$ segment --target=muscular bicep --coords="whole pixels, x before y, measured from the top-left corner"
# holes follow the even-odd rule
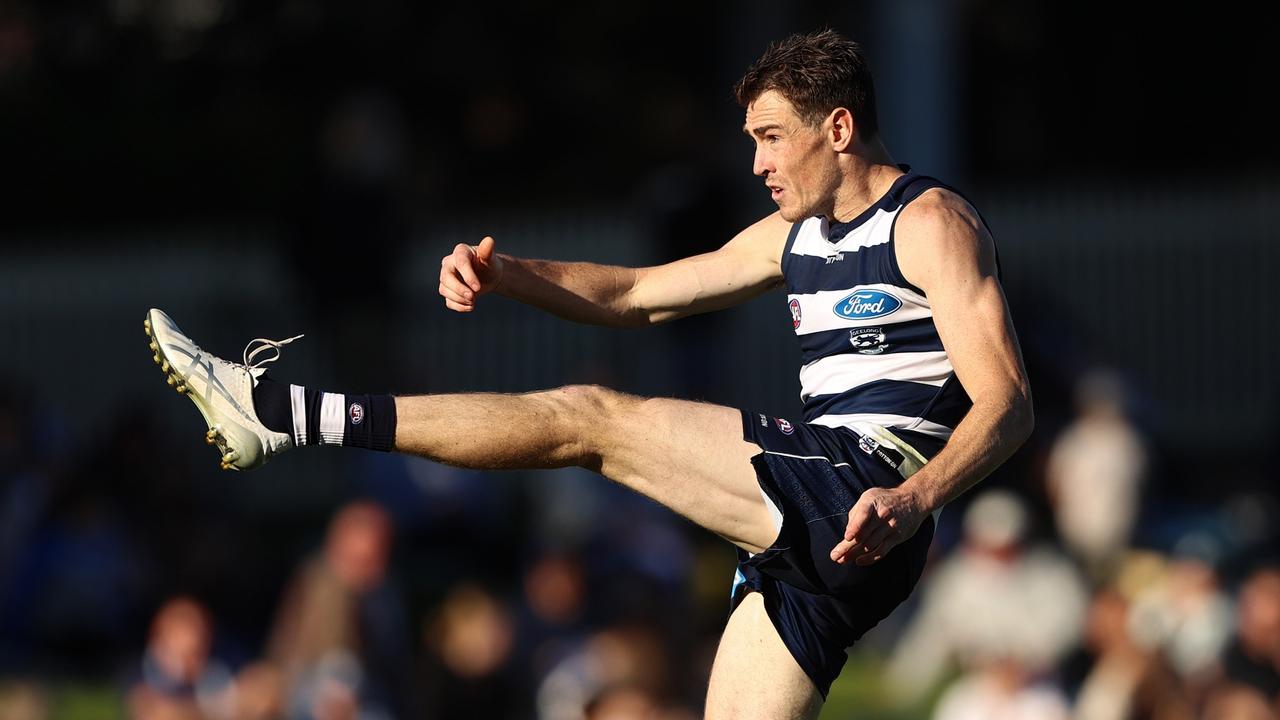
[[[1001,405],[1025,400],[1029,395],[1029,387],[1009,310],[997,275],[994,241],[972,208],[955,194],[937,190],[909,205],[899,219],[895,242],[900,268],[907,279],[924,290],[932,308],[935,325],[960,382],[975,403],[990,401]]]
[[[744,230],[718,250],[686,258],[660,266],[642,268],[636,271],[634,285],[627,295],[631,308],[654,323],[664,322],[689,315],[720,309],[741,303],[778,285],[781,280],[780,257],[790,226],[775,213]]]

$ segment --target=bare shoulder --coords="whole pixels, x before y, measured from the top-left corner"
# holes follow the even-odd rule
[[[901,212],[894,231],[894,240],[900,268],[905,278],[922,288],[927,288],[941,270],[976,272],[983,275],[995,273],[994,242],[977,212],[962,196],[944,188],[932,188],[910,203]]]
[[[730,241],[729,245],[737,244],[750,246],[765,250],[775,247],[780,252],[791,230],[792,224],[783,219],[779,212],[774,212],[749,226],[740,232]]]
[[[766,263],[780,270],[781,255],[792,226],[776,212],[763,218],[744,229],[721,248],[720,252],[753,263]]]

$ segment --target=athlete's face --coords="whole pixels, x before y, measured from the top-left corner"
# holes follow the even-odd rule
[[[819,127],[814,127],[805,122],[783,96],[772,90],[762,94],[747,107],[744,131],[756,142],[753,173],[763,178],[784,220],[796,222],[816,214],[828,214],[839,182],[839,172],[834,151],[824,130],[829,120]]]

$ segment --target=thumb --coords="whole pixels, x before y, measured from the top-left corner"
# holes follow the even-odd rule
[[[488,265],[492,260],[495,244],[494,239],[490,236],[486,236],[476,248],[476,257],[482,263]]]

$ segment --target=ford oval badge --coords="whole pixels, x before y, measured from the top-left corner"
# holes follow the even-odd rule
[[[871,289],[865,289],[856,291],[837,302],[833,309],[838,316],[852,320],[864,320],[878,318],[891,314],[902,307],[902,301],[887,292]]]

